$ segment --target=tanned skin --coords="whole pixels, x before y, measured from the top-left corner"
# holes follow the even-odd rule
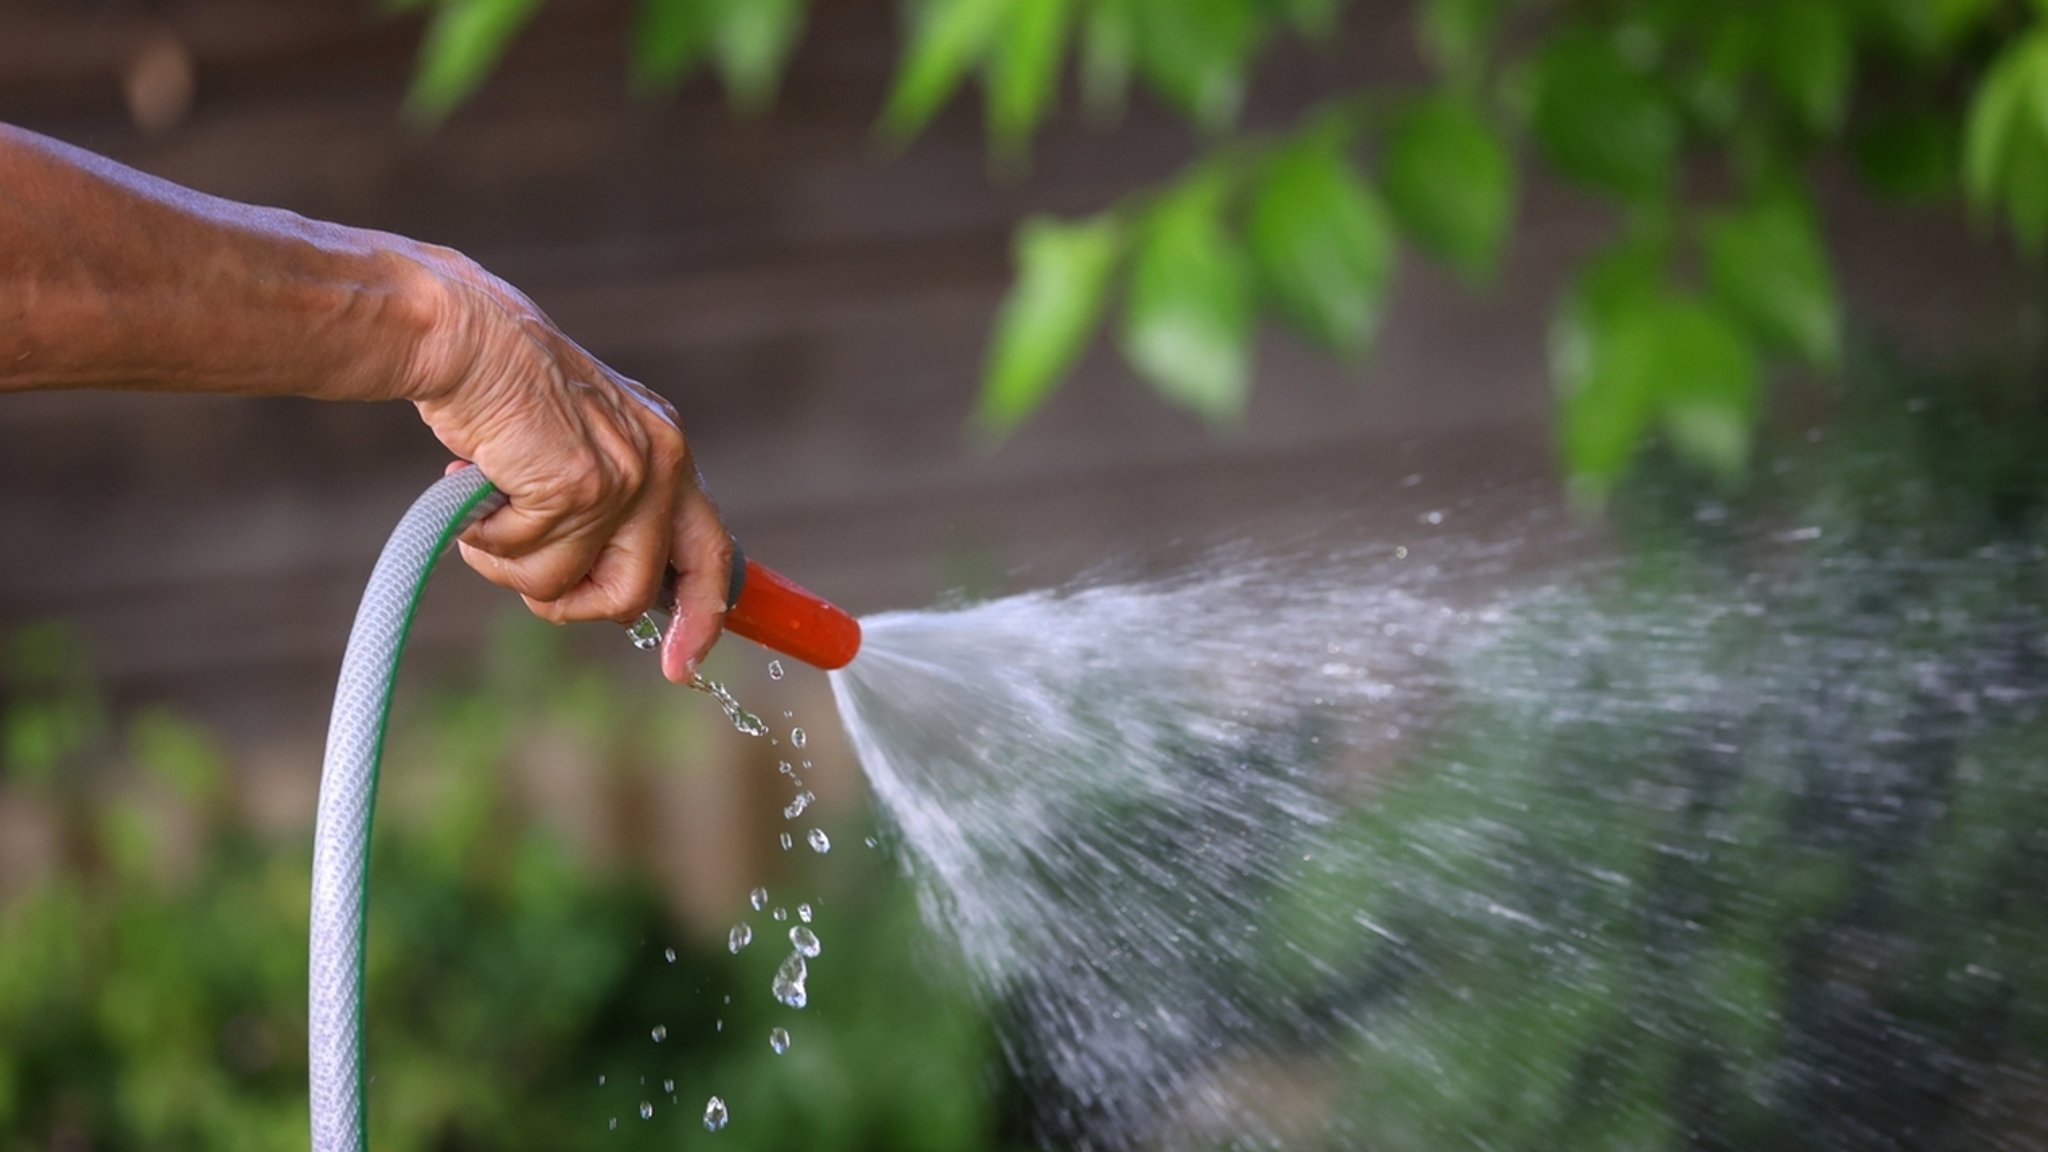
[[[486,579],[520,594],[534,613],[550,621],[633,620],[655,600],[668,565],[678,571],[676,619],[662,648],[663,672],[687,681],[720,632],[731,552],[730,538],[701,486],[675,412],[663,398],[591,357],[516,290],[453,250],[200,194],[27,131],[0,124],[0,392],[68,388],[297,396],[346,401],[408,400],[451,454],[476,464],[510,502],[461,536],[461,554]]]

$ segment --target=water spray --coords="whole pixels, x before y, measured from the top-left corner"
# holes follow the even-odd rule
[[[398,661],[424,586],[439,556],[462,531],[503,505],[506,500],[475,467],[464,467],[427,489],[402,518],[375,565],[350,633],[335,697],[323,765],[316,820],[311,903],[308,1036],[311,1142],[313,1152],[363,1152],[367,1147],[362,1005],[368,858],[375,794]],[[849,664],[861,645],[861,627],[852,617],[779,574],[745,557],[735,545],[728,588],[726,630],[805,663],[831,671]],[[658,643],[674,601],[669,598],[629,630],[637,647]],[[693,686],[717,696],[729,712],[737,708],[720,688],[701,679]]]

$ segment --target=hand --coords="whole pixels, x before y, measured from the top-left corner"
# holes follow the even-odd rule
[[[507,505],[466,531],[458,542],[464,560],[489,581],[519,593],[533,613],[554,623],[604,619],[630,623],[654,603],[669,565],[677,571],[675,616],[662,646],[662,670],[671,681],[686,682],[721,632],[732,552],[731,539],[703,488],[673,407],[662,397],[600,363],[563,334],[523,295],[455,252],[423,246],[417,255],[432,302],[426,337],[416,345],[404,392],[447,449],[477,466],[508,499]]]

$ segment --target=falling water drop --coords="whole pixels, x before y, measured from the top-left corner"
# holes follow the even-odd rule
[[[675,1085],[673,1079],[663,1080],[663,1091],[666,1093],[673,1093],[675,1090]]]
[[[808,834],[808,843],[813,850],[821,854],[829,852],[831,847],[829,839],[823,829],[813,828]]]
[[[726,1104],[719,1096],[714,1095],[709,1098],[704,1111],[703,1122],[707,1131],[718,1131],[725,1127],[728,1119],[728,1110]]]
[[[665,949],[664,954],[667,963],[674,964],[677,958],[676,950],[672,947]]]
[[[773,910],[772,915],[773,919],[779,922],[788,920],[788,913],[786,908],[779,906]]]
[[[786,1029],[778,1026],[771,1029],[769,1035],[769,1043],[775,1054],[780,1055],[786,1052],[790,1043],[790,1038]]]
[[[611,1117],[608,1123],[608,1130],[616,1130],[618,1122],[616,1117]]]
[[[789,936],[792,944],[798,954],[806,959],[818,956],[821,950],[821,944],[814,932],[806,926],[798,925],[791,928]]]
[[[779,660],[771,660],[768,666],[768,674],[772,680],[779,680],[783,678],[784,674],[783,666]]]
[[[800,903],[797,908],[797,914],[800,921],[804,923],[810,923],[813,915],[811,907],[808,903]]]
[[[791,775],[794,770],[792,765],[787,761],[780,761],[778,768],[779,772],[784,775]]]
[[[754,714],[744,708],[723,684],[708,680],[700,674],[693,679],[689,687],[713,697],[735,729],[746,735],[757,737],[768,734],[768,725]]]
[[[750,943],[752,938],[751,926],[744,922],[735,924],[729,931],[728,942],[730,952],[736,954]]]
[[[776,999],[788,1007],[800,1009],[807,1004],[807,967],[804,956],[793,954],[781,964],[773,979],[772,990]]]
[[[643,1120],[651,1119],[654,1113],[654,1105],[649,1101],[642,1101],[639,1106],[639,1114]]]
[[[806,746],[807,740],[807,736],[804,729],[799,726],[792,729],[790,738],[793,745],[800,749]]]
[[[660,1043],[666,1040],[667,1030],[664,1025],[657,1025],[652,1028],[651,1033],[652,1040],[656,1043]]]
[[[761,911],[766,905],[769,891],[764,887],[756,887],[750,893],[749,898],[751,906],[755,911]]]
[[[781,849],[788,852],[793,847],[793,840],[789,832],[784,832],[779,835],[779,841]]]
[[[600,1074],[597,1079],[598,1084],[601,1086],[605,1085],[607,1081],[606,1075]]]
[[[802,815],[809,805],[814,796],[807,790],[796,795],[790,804],[785,807],[784,812],[785,818],[792,820]]]

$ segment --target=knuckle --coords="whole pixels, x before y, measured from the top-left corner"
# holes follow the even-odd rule
[[[575,469],[564,478],[559,488],[564,502],[568,507],[582,509],[601,505],[609,498],[611,483],[607,468],[600,458],[592,455],[583,466]]]
[[[672,477],[680,474],[687,457],[687,448],[680,429],[664,425],[656,428],[650,438],[649,461],[662,477]]]
[[[656,561],[637,565],[628,578],[612,607],[619,615],[636,616],[648,609],[657,599],[664,576],[664,566]]]
[[[645,484],[649,475],[649,462],[644,453],[627,453],[617,462],[614,472],[614,481],[610,495],[614,497],[620,497],[638,492]]]

